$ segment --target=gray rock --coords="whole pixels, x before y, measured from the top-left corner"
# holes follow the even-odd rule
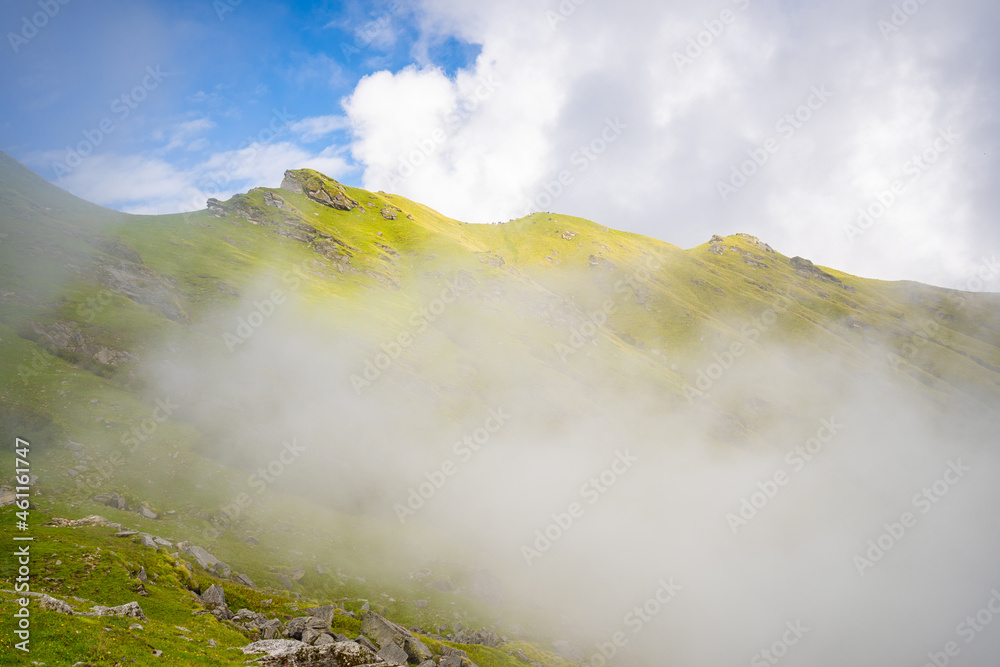
[[[425,644],[405,628],[384,618],[375,612],[368,612],[363,615],[361,630],[365,635],[372,638],[381,649],[386,649],[390,644],[402,648],[408,658],[418,663],[431,658],[432,654]],[[389,660],[391,656],[381,655],[384,659]]]
[[[200,599],[205,606],[209,608],[214,608],[220,606],[226,606],[225,593],[224,588],[216,584],[212,584],[205,592],[200,595]]]
[[[376,653],[354,642],[336,642],[319,646],[302,645],[281,655],[263,657],[258,659],[255,664],[265,667],[350,667],[354,666],[373,667],[386,667],[390,664],[378,658]]]
[[[53,611],[71,615],[74,613],[70,605],[63,601],[44,594],[39,596],[39,607],[44,610]]]
[[[316,639],[313,643],[314,646],[321,646],[330,644],[335,643],[336,639],[331,635],[327,633],[321,633]]]
[[[173,547],[173,543],[167,539],[157,536],[152,536],[155,543],[161,546],[169,547]]]
[[[225,563],[221,561],[219,561],[213,565],[210,570],[215,574],[221,578],[228,579],[232,573],[232,569]]]
[[[213,555],[200,546],[195,546],[185,545],[182,549],[183,552],[193,557],[198,564],[203,568],[208,570],[221,561]]]
[[[254,642],[242,647],[243,654],[252,655],[282,656],[290,654],[302,648],[307,647],[307,645],[297,640],[283,639],[268,639]]]
[[[282,574],[277,574],[277,577],[284,588],[290,591],[294,589],[294,583],[286,575]]]
[[[77,452],[82,450],[84,446],[80,443],[75,442],[70,440],[65,446],[66,450]]]
[[[245,586],[255,589],[257,588],[255,584],[246,574],[240,573],[236,578],[237,581]]]
[[[362,646],[369,649],[373,652],[378,652],[378,647],[366,637],[360,635],[355,641]]]
[[[322,619],[328,623],[332,622],[336,608],[338,607],[332,604],[322,606],[303,610],[311,616]]]
[[[112,616],[134,618],[140,620],[148,620],[136,601],[134,601],[114,607],[95,606],[91,607],[97,617]]]
[[[300,639],[302,642],[312,645],[318,637],[324,634],[319,631],[312,628],[306,628],[302,633]]]
[[[582,659],[582,653],[572,645],[569,641],[563,640],[559,640],[552,643],[553,648],[557,654],[571,661],[578,661]]]
[[[140,566],[139,572],[137,574],[137,578],[144,584],[148,583],[148,578],[144,568],[144,566]]]
[[[157,550],[158,546],[152,536],[146,533],[142,533],[139,535],[141,544],[145,547]]]
[[[329,623],[323,619],[311,616],[295,617],[287,622],[285,631],[288,636],[299,640],[307,629],[316,631],[317,633],[329,630]]]
[[[455,633],[453,641],[457,643],[482,645],[495,648],[501,646],[503,643],[502,639],[497,634],[487,630],[483,629],[476,631],[466,630]]]
[[[390,664],[399,665],[403,665],[407,664],[408,658],[407,652],[401,647],[396,644],[390,642],[382,646],[377,653],[377,657]]]

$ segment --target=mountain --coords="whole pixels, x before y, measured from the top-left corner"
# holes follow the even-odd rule
[[[735,511],[758,488],[771,500],[783,482],[768,482],[776,459],[797,470],[842,429],[842,450],[880,470],[916,469],[953,446],[980,451],[995,431],[1000,394],[1000,296],[856,277],[779,252],[749,233],[718,237],[689,250],[578,218],[546,212],[496,224],[465,224],[397,195],[351,188],[310,169],[288,170],[279,188],[257,188],[189,214],[141,216],[107,210],[71,196],[0,153],[0,428],[4,442],[29,441],[37,551],[31,590],[111,606],[137,600],[148,618],[145,630],[129,630],[133,619],[58,618],[59,611],[35,609],[37,654],[59,664],[71,658],[104,665],[162,650],[177,664],[242,664],[244,655],[227,649],[265,635],[214,614],[193,616],[213,582],[223,586],[229,604],[288,621],[308,606],[336,605],[330,634],[373,636],[371,609],[418,632],[442,665],[446,646],[461,647],[477,665],[562,664],[608,646],[599,628],[630,625],[627,601],[661,590],[657,564],[669,560],[695,584],[720,574],[732,548],[715,546],[760,514]],[[678,630],[635,639],[636,657],[693,655]],[[691,549],[652,538],[660,528],[663,536],[695,530],[705,543]],[[38,523],[95,514],[107,520],[80,527]],[[807,490],[798,502],[773,509],[792,517],[814,502]],[[509,637],[502,643],[461,631],[455,623]],[[880,480],[853,497],[878,496],[897,483]],[[808,443],[800,458],[780,458],[792,442]],[[115,538],[107,522],[146,533]],[[4,531],[13,532],[16,505],[4,509]],[[76,626],[80,639],[64,648],[66,628]],[[3,469],[15,471],[15,454],[5,447]],[[15,566],[5,559],[3,577],[13,581]],[[995,271],[995,259],[969,272]]]

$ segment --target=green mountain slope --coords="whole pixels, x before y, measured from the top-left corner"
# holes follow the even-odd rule
[[[540,213],[501,224],[466,224],[399,196],[347,187],[311,170],[288,171],[281,188],[257,188],[189,215],[134,216],[103,209],[66,194],[0,153],[0,429],[4,443],[30,440],[32,473],[38,475],[35,519],[91,514],[205,547],[276,597],[299,594],[316,602],[370,598],[398,622],[427,629],[454,625],[487,626],[547,649],[558,628],[544,606],[532,610],[515,589],[498,608],[475,574],[492,562],[482,542],[443,529],[405,501],[464,434],[476,433],[491,409],[506,407],[514,416],[495,438],[516,457],[531,456],[548,442],[588,431],[578,446],[583,457],[619,436],[598,426],[654,416],[648,430],[669,443],[680,415],[718,451],[778,451],[777,430],[799,428],[844,394],[906,394],[926,416],[992,415],[1000,404],[1000,296],[864,279],[779,253],[752,236],[737,233],[688,250],[570,216]],[[96,529],[88,529],[88,548],[120,551],[109,566],[119,576],[139,559],[171,578],[155,634],[165,647],[181,646],[168,627],[190,611],[183,587],[203,590],[211,575],[198,571],[193,584],[178,573],[182,558],[126,546]],[[242,664],[242,654],[179,652],[171,664]],[[122,581],[110,579],[105,592],[96,581],[83,597],[105,604],[123,602]],[[147,502],[158,518],[107,508],[94,496],[119,492],[133,509]],[[226,647],[246,642],[234,629],[190,628]],[[52,569],[50,584],[34,581],[39,590],[70,595],[69,574]],[[43,533],[53,558],[76,559],[54,528]],[[484,500],[478,522],[496,521],[495,533],[514,532]],[[81,642],[99,641],[102,623],[81,623]],[[311,573],[286,586],[279,577],[301,565]],[[115,664],[136,648],[124,648],[92,663]],[[440,589],[406,576],[428,568]],[[111,632],[129,646],[128,624],[115,622]],[[14,454],[5,446],[0,465],[14,471]],[[504,664],[506,658],[483,656],[478,664]],[[3,577],[10,580],[14,565],[5,560]]]

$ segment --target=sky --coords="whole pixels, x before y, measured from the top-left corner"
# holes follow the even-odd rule
[[[962,289],[1000,291],[995,259],[999,243],[998,83],[1000,79],[1000,4],[986,0],[847,0],[841,3],[744,0],[693,2],[571,0],[480,2],[417,0],[410,2],[253,2],[249,0],[107,0],[7,0],[0,8],[0,51],[0,148],[72,194],[112,208],[140,214],[201,210],[209,197],[224,199],[253,187],[278,187],[285,169],[311,167],[349,185],[401,194],[466,222],[502,222],[538,210],[575,215],[689,248],[706,242],[714,234],[751,233],[783,253],[865,277],[923,282]]]

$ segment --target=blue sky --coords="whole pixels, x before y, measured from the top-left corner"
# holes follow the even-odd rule
[[[411,9],[396,3],[368,6],[333,3],[271,3],[202,0],[142,1],[90,3],[79,0],[48,5],[49,19],[36,18],[46,7],[36,0],[7,2],[0,11],[0,22],[7,30],[5,60],[9,61],[0,74],[0,83],[10,92],[3,106],[0,148],[27,162],[46,178],[62,184],[77,154],[94,144],[93,155],[155,155],[181,168],[254,141],[276,141],[291,135],[284,119],[300,120],[328,115],[365,75],[380,70],[398,70],[413,62],[411,52],[417,39]],[[478,46],[444,37],[426,45],[426,59],[447,73],[469,65],[478,52]],[[348,146],[346,127],[320,135],[298,134],[298,142],[305,147]],[[110,204],[140,204],[123,194]],[[26,17],[42,27],[35,33],[23,23]],[[358,178],[358,169],[347,169],[337,176]],[[274,140],[266,130],[282,126]]]
[[[683,1],[509,0],[487,3],[440,0],[365,3],[162,0],[8,0],[0,8],[4,44],[0,48],[0,148],[75,195],[133,213],[166,213],[203,208],[208,197],[224,198],[256,186],[277,187],[284,169],[312,167],[350,185],[396,192],[469,222],[504,221],[536,209],[572,214],[690,248],[714,235],[748,231],[783,252],[868,277],[914,280],[953,287],[1000,290],[1000,271],[989,268],[1000,244],[999,190],[1000,5],[986,0],[847,0],[841,3],[752,0]]]

